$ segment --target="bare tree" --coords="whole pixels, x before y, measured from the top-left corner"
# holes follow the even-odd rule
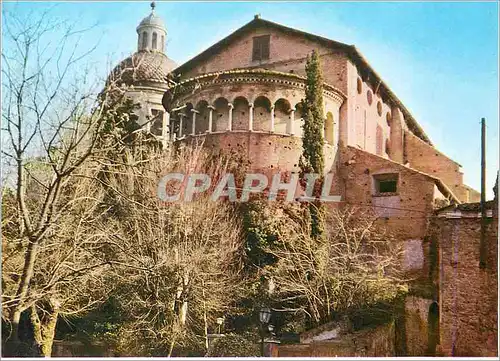
[[[242,294],[242,280],[239,272],[242,266],[241,258],[243,245],[239,224],[231,204],[211,201],[208,195],[201,195],[192,202],[179,202],[166,204],[157,197],[158,180],[162,174],[177,172],[185,174],[206,172],[216,178],[226,170],[227,162],[212,157],[199,147],[188,148],[176,153],[171,149],[161,152],[151,152],[145,157],[135,154],[133,148],[124,149],[122,161],[107,167],[106,188],[114,192],[109,202],[111,206],[107,244],[116,249],[113,268],[119,290],[115,295],[126,311],[127,320],[121,329],[119,351],[127,355],[171,356],[178,347],[207,344],[208,326],[232,307],[234,300]],[[136,151],[143,153],[143,148]]]
[[[113,81],[107,81],[103,91],[102,84],[84,65],[84,60],[96,48],[82,49],[79,42],[85,31],[65,22],[56,21],[45,13],[36,18],[27,18],[4,11],[2,66],[2,131],[4,138],[2,153],[3,164],[11,164],[14,202],[9,203],[10,216],[9,233],[4,237],[3,248],[7,252],[2,255],[3,270],[2,317],[11,324],[11,341],[19,342],[18,329],[21,313],[31,309],[31,318],[35,332],[35,339],[44,355],[49,355],[58,314],[80,312],[88,308],[99,298],[83,293],[83,289],[96,289],[98,269],[110,263],[103,256],[99,242],[99,229],[92,225],[100,217],[102,210],[98,209],[102,195],[95,192],[96,161],[107,151],[101,147],[104,127],[113,119],[120,117],[119,110],[125,101],[123,89],[119,89]]]
[[[271,296],[277,303],[282,311],[304,312],[315,325],[330,320],[334,313],[341,313],[353,308],[367,306],[383,301],[390,301],[406,289],[401,267],[402,255],[401,243],[377,225],[377,219],[373,215],[354,208],[329,211],[329,218],[326,223],[327,234],[324,241],[319,241],[310,236],[309,225],[301,221],[300,210],[289,219],[290,225],[279,235],[280,245],[267,250],[277,258],[277,263],[263,271],[274,282],[274,291]]]

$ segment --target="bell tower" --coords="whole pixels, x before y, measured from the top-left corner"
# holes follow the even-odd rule
[[[162,19],[156,15],[155,10],[156,5],[154,1],[150,4],[151,8],[151,13],[141,21],[136,30],[138,35],[138,51],[142,51],[165,52],[166,27]]]

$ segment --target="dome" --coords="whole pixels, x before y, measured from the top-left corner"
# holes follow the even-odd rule
[[[108,80],[115,80],[118,85],[124,84],[129,85],[143,85],[149,83],[158,83],[168,85],[168,74],[177,67],[177,64],[163,53],[156,51],[139,51],[119,63],[113,70]]]
[[[158,27],[165,28],[165,25],[162,19],[153,12],[150,14],[141,21],[138,27],[139,28],[146,26],[154,26]]]

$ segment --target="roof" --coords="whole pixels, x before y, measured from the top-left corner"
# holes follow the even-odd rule
[[[404,169],[426,177],[432,180],[440,192],[455,204],[462,204],[458,198],[454,193],[441,179],[421,171],[410,167],[408,167],[402,164],[378,155],[374,154],[362,149],[349,145],[346,147],[353,150],[357,152],[361,152],[369,156],[378,158],[383,160],[389,163],[391,163],[395,166],[401,168],[399,169]]]
[[[141,85],[147,83],[155,83],[168,84],[170,83],[169,76],[170,72],[178,65],[163,53],[158,51],[139,51],[128,57],[119,63],[112,71],[110,77],[115,76],[116,80],[119,84],[123,83],[127,85]]]
[[[284,83],[289,86],[294,83],[305,84],[307,78],[296,74],[264,69],[254,68],[247,68],[243,69],[235,69],[211,73],[207,73],[190,78],[182,80],[169,88],[164,94],[162,99],[162,103],[166,111],[171,111],[172,107],[175,103],[175,98],[186,93],[192,94],[196,89],[200,89],[206,84],[214,84],[218,82],[226,82],[233,78],[240,82],[247,78],[253,81],[273,81]],[[342,103],[347,97],[341,90],[327,83],[323,83],[323,90],[325,95],[340,99]]]
[[[479,202],[475,202],[473,203],[465,203],[454,205],[450,205],[442,208],[436,211],[436,212],[440,212],[454,210],[458,210],[464,212],[480,212],[481,210],[481,203]],[[487,210],[491,210],[495,208],[496,204],[495,200],[485,201],[485,209]]]
[[[150,13],[150,14],[143,19],[140,23],[138,27],[138,29],[145,26],[154,26],[158,27],[165,28],[165,25],[162,19],[153,12]]]
[[[273,22],[262,19],[256,15],[254,19],[207,49],[178,67],[173,71],[178,74],[182,74],[185,70],[193,68],[197,64],[207,59],[212,55],[225,48],[228,44],[241,37],[248,32],[259,27],[268,27],[276,29],[289,34],[294,34],[308,39],[321,44],[327,47],[340,50],[346,53],[349,57],[357,66],[361,68],[361,73],[370,81],[378,85],[378,93],[390,99],[395,105],[399,106],[411,131],[420,138],[432,146],[432,142],[408,110],[390,89],[354,45],[349,45],[316,35],[292,28]]]

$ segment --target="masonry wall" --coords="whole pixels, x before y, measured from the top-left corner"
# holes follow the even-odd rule
[[[489,218],[486,236],[488,246],[487,269],[479,269],[480,222],[480,218],[458,218],[454,219],[436,218],[433,222],[434,237],[437,237],[440,249],[440,268],[439,272],[440,302],[440,352],[445,356],[498,356],[497,344],[498,296],[498,272],[497,268],[498,242],[498,219]]]
[[[403,240],[418,239],[422,240],[426,233],[428,215],[433,211],[434,189],[434,179],[426,175],[386,159],[352,147],[341,148],[340,165],[341,193],[344,194],[346,204],[363,208],[373,209],[387,228]],[[397,193],[384,196],[373,195],[373,174],[395,173],[399,175]]]
[[[214,151],[222,151],[228,154],[232,154],[246,162],[241,164],[242,170],[248,170],[265,173],[282,171],[299,172],[299,159],[302,152],[302,138],[284,135],[250,132],[233,132],[213,133],[195,137],[188,136],[185,142],[195,141],[202,142],[203,146]],[[325,160],[325,169],[332,169],[336,154],[334,153],[335,148],[325,144],[324,150]]]
[[[440,152],[435,148],[426,143],[411,133],[407,131],[405,133],[405,155],[407,161],[412,168],[419,170],[430,175],[441,179],[462,202],[474,201],[477,196],[476,192],[463,184],[463,174],[460,170],[460,165]]]
[[[306,57],[316,48],[321,58],[324,81],[344,92],[347,90],[347,60],[344,54],[321,45],[308,39],[273,29],[262,27],[245,34],[239,39],[231,43],[221,51],[213,55],[207,60],[181,75],[185,79],[206,73],[215,72],[232,69],[257,67],[305,76]],[[270,35],[270,55],[268,60],[260,61],[252,61],[253,36]]]
[[[303,36],[287,33],[277,29],[264,26],[247,32],[207,59],[181,74],[182,80],[208,73],[247,68],[261,68],[305,76],[306,57],[315,49],[320,54],[324,81],[342,91],[347,97],[347,101],[341,106],[339,120],[341,142],[345,145],[354,146],[385,158],[404,164],[403,154],[402,133],[407,127],[402,113],[392,101],[382,96],[377,83],[367,78],[349,58],[347,54],[342,50],[324,46]],[[438,177],[443,174],[447,177],[455,171],[455,163],[444,156],[443,167],[438,173],[428,172],[425,158],[415,162],[421,152],[411,144],[409,156],[416,164],[414,168]],[[252,61],[253,37],[270,34],[270,56],[268,60]],[[425,146],[426,154],[422,156],[427,159],[427,153],[435,151],[433,147],[422,141]],[[466,191],[461,188],[456,190],[465,197]],[[462,184],[454,179],[450,184]],[[393,123],[399,131],[393,132]]]
[[[306,344],[288,345],[280,345],[278,351],[279,357],[389,357],[395,355],[395,330],[394,323],[390,323],[385,325],[344,335],[336,339]]]
[[[355,65],[349,61],[347,69],[348,71],[347,95],[348,99],[348,111],[349,131],[347,145],[351,145],[386,158],[390,158],[390,144],[391,104],[380,96],[377,86],[364,79]],[[378,133],[377,128],[379,128],[380,137],[377,137]]]
[[[260,28],[246,34],[241,38],[229,45],[222,51],[182,75],[184,79],[207,73],[233,69],[258,67],[305,76],[305,69],[306,59],[313,49],[318,50],[321,60],[324,81],[345,93],[348,97],[341,110],[340,121],[346,123],[343,127],[345,134],[340,135],[344,144],[356,146],[389,159],[390,129],[391,105],[380,96],[375,85],[363,80],[356,67],[343,52],[322,46],[310,40],[281,32],[274,29]],[[253,36],[270,35],[270,59],[265,61],[251,61]],[[377,138],[378,127],[382,137]],[[370,93],[371,101],[369,101],[368,93]]]
[[[406,344],[406,356],[434,356],[429,353],[428,347],[429,345],[429,323],[428,325],[429,308],[433,301],[433,300],[420,297],[411,296],[407,296],[405,302],[405,312],[404,329]]]

